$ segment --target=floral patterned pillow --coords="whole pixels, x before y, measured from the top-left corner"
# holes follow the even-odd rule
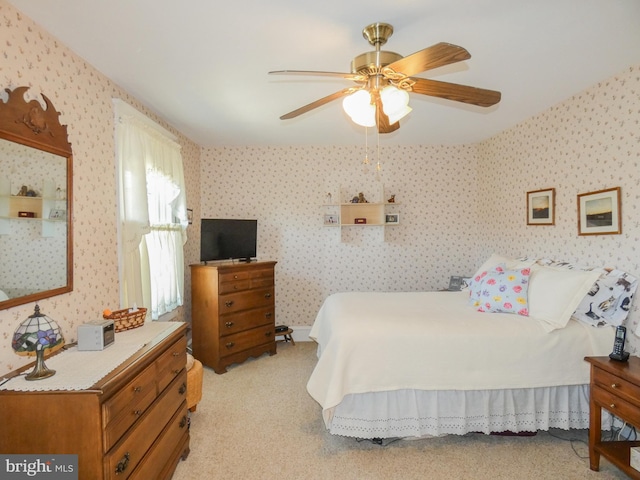
[[[481,312],[514,313],[524,316],[529,316],[528,295],[528,290],[530,274],[530,267],[516,270],[508,270],[501,265],[497,265],[493,270],[489,271],[474,285],[474,289],[471,293],[472,304]]]
[[[489,273],[496,272],[504,272],[507,268],[505,263],[499,263],[489,267],[483,267],[476,272],[469,283],[469,305],[476,306],[477,308],[478,304],[477,301],[481,294],[482,283],[484,279]]]

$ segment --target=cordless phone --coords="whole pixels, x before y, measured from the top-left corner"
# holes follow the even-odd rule
[[[621,361],[627,361],[629,357],[629,353],[624,351],[624,348],[626,336],[626,327],[622,326],[618,326],[616,329],[613,350],[609,357],[614,360]]]

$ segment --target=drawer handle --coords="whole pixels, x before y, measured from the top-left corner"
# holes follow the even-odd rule
[[[238,279],[238,275],[234,275],[234,279]]]
[[[179,424],[180,429],[181,428],[184,428],[187,424],[188,421],[186,416],[183,416]]]
[[[611,403],[610,406],[611,409],[615,409],[616,407],[617,406],[613,403]]]
[[[122,473],[127,469],[129,462],[130,457],[130,453],[126,452],[122,459],[117,463],[115,470],[115,474],[117,475]]]
[[[271,296],[271,293],[266,293],[264,296],[264,298],[271,298],[272,294]]]
[[[176,375],[180,373],[181,369],[175,369],[171,371],[174,375]]]
[[[272,333],[271,331],[267,331],[265,334],[265,336],[269,337],[269,335],[270,337]]]
[[[226,301],[225,304],[226,307],[230,307],[233,306],[234,302],[235,301],[230,300],[232,301]]]
[[[136,386],[136,388],[135,386],[133,390],[134,392],[135,393],[140,393],[142,391],[142,387],[138,386]]]
[[[183,382],[180,387],[179,390],[179,392],[181,395],[185,393],[187,389],[186,383]]]
[[[181,354],[179,352],[173,352],[173,357],[177,357]]]
[[[230,321],[229,321],[225,323],[225,326],[228,328],[230,328],[234,326],[234,322]]]
[[[142,412],[140,410],[136,410],[132,413],[136,416],[140,416]]]
[[[611,384],[611,388],[614,389],[618,388],[618,385],[616,383],[612,383],[614,384]]]
[[[233,342],[229,342],[225,344],[226,348],[230,349],[234,347],[235,345],[235,343]]]
[[[265,317],[267,318],[271,318],[272,314],[271,312],[267,312],[266,314],[265,312]]]

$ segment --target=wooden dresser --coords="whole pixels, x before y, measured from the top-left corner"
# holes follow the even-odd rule
[[[640,479],[640,471],[630,466],[630,448],[640,446],[640,441],[603,441],[601,431],[602,407],[622,420],[635,427],[640,427],[640,358],[631,355],[628,362],[621,362],[612,360],[607,357],[586,357],[585,360],[591,363],[590,405],[589,450],[590,469],[598,472],[601,454],[633,479]]]
[[[0,452],[5,453],[28,454],[78,454],[78,479],[167,479],[171,477],[180,458],[185,459],[189,452],[189,438],[186,396],[186,324],[180,324],[173,331],[159,338],[152,339],[122,364],[90,388],[82,390],[24,391],[0,390]],[[115,342],[109,349],[118,349],[118,333]]]
[[[265,262],[226,264],[191,265],[192,313],[192,345],[194,357],[219,374],[225,373],[228,366],[265,353],[276,354],[275,331],[275,294],[274,269],[276,261]]]

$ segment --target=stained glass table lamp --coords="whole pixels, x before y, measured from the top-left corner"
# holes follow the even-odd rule
[[[57,323],[52,319],[41,313],[38,305],[36,305],[33,314],[21,323],[14,333],[12,343],[12,347],[18,355],[36,356],[36,363],[33,371],[26,375],[26,380],[39,380],[53,376],[56,372],[47,368],[44,362],[45,349],[48,355],[64,346],[64,339]]]

